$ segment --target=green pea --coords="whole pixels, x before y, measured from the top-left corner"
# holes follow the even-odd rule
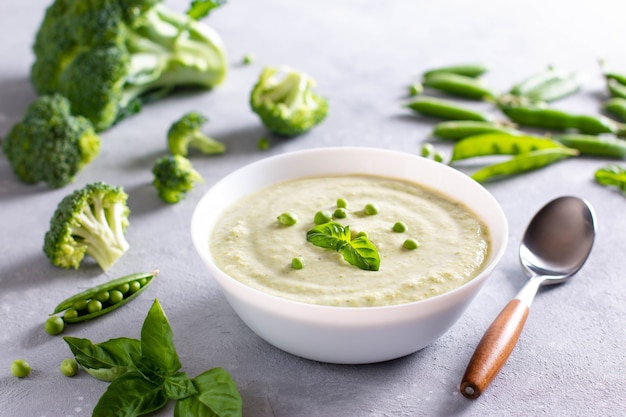
[[[71,377],[76,375],[78,371],[78,365],[75,359],[71,358],[65,358],[61,363],[59,367],[60,371],[63,375],[67,377]]]
[[[118,290],[124,294],[128,293],[130,288],[129,283],[125,283],[117,287]]]
[[[408,250],[413,250],[419,248],[419,244],[417,240],[409,238],[410,239],[406,239],[403,243],[403,248],[407,249]]]
[[[291,265],[293,269],[299,270],[303,269],[304,265],[304,263],[303,258],[299,257],[294,257],[291,262]]]
[[[73,319],[77,318],[79,315],[77,310],[73,308],[66,309],[63,316],[65,321],[66,320],[70,321]]]
[[[30,365],[26,360],[22,359],[17,359],[12,362],[11,367],[11,371],[14,376],[20,378],[27,377],[30,373],[31,369]]]
[[[435,152],[435,153],[433,156],[433,160],[437,162],[444,162],[445,158],[445,156],[443,153],[439,152]]]
[[[565,147],[542,149],[517,155],[511,159],[500,163],[489,165],[473,173],[470,177],[479,182],[484,182],[488,180],[504,177],[521,173],[541,168],[553,163],[569,157],[576,156],[580,153],[576,150]]]
[[[488,87],[479,79],[458,74],[443,72],[439,72],[424,76],[422,83],[425,87],[432,88],[446,93],[466,98],[479,100],[488,99],[492,99],[499,95],[495,91]]]
[[[475,135],[489,133],[495,133],[520,134],[520,132],[514,128],[493,122],[469,121],[454,120],[452,121],[445,121],[437,123],[430,135],[442,139],[457,141]]]
[[[421,148],[421,149],[420,153],[422,157],[426,157],[427,158],[431,156],[435,151],[434,146],[430,143],[424,143]]]
[[[80,299],[82,300],[78,300],[73,303],[73,307],[74,309],[79,311],[81,310],[85,310],[87,307],[87,300],[85,299]]]
[[[347,208],[348,204],[347,200],[343,198],[338,198],[336,204],[338,208]]]
[[[262,137],[258,139],[257,144],[257,148],[262,151],[268,150],[270,147],[270,142],[268,138]]]
[[[95,299],[91,299],[87,304],[87,312],[91,314],[92,313],[98,312],[102,310],[102,304],[99,300]]]
[[[97,293],[94,297],[96,299],[102,303],[108,301],[110,296],[109,291],[104,290]]]
[[[244,65],[248,65],[254,62],[255,59],[253,54],[245,54],[242,59],[242,64]]]
[[[53,335],[57,335],[61,333],[64,329],[64,321],[62,317],[56,316],[50,316],[45,323],[45,330],[48,334]]]
[[[449,120],[463,120],[486,121],[491,121],[492,117],[488,115],[463,106],[459,105],[452,101],[425,96],[421,96],[414,99],[405,105],[408,108],[423,115],[433,117]]]
[[[138,281],[142,287],[146,285],[149,281],[149,279],[147,278],[142,278],[138,280]]]
[[[332,214],[327,210],[321,210],[317,212],[316,211],[314,218],[314,222],[317,226],[318,225],[324,224],[330,222],[332,219]]]
[[[461,140],[455,143],[450,161],[451,164],[456,161],[480,156],[499,155],[514,155],[541,149],[556,148],[564,146],[556,141],[541,137],[525,135],[512,135],[500,133],[487,133],[485,134],[472,136]]]
[[[129,283],[129,293],[133,294],[141,289],[141,285],[139,281],[134,281]]]
[[[402,233],[407,231],[408,227],[407,227],[406,223],[402,222],[403,221],[399,221],[393,224],[392,230],[397,233]]]
[[[424,90],[424,88],[422,84],[418,82],[414,82],[416,83],[412,83],[409,87],[409,96],[414,97],[422,94]]]
[[[462,64],[456,64],[447,66],[443,66],[431,69],[425,72],[422,76],[427,77],[439,73],[451,73],[475,78],[480,76],[484,74],[489,70],[489,66],[483,63],[466,63]]]
[[[122,292],[118,290],[111,290],[110,293],[109,303],[114,304],[121,302],[124,298],[124,296]]]
[[[375,215],[379,213],[379,208],[377,204],[373,203],[369,203],[365,205],[364,209],[364,213],[367,215]]]
[[[298,220],[298,218],[296,214],[291,212],[286,212],[281,214],[277,217],[278,221],[281,225],[287,226],[291,226],[296,224]]]
[[[344,208],[338,207],[333,213],[333,217],[336,218],[342,219],[347,217],[347,210]]]

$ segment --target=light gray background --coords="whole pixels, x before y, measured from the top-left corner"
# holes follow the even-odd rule
[[[226,82],[214,91],[170,98],[146,107],[142,113],[104,133],[101,156],[70,185],[58,191],[17,182],[4,156],[0,165],[0,416],[87,416],[108,385],[81,373],[73,379],[62,377],[57,366],[70,353],[61,338],[48,336],[43,329],[44,320],[60,300],[78,291],[119,276],[158,267],[163,273],[141,297],[114,313],[93,322],[68,328],[65,334],[100,341],[119,336],[136,337],[152,300],[157,296],[170,319],[184,371],[193,376],[216,365],[228,369],[239,386],[246,416],[483,416],[487,415],[616,416],[626,413],[626,287],[624,273],[626,197],[593,183],[593,172],[608,161],[590,158],[565,161],[537,172],[486,185],[503,207],[510,224],[510,243],[503,260],[465,315],[435,344],[407,357],[386,363],[360,366],[336,366],[300,359],[276,349],[257,337],[237,318],[202,265],[190,242],[189,223],[195,203],[218,179],[249,162],[293,150],[325,146],[364,145],[417,153],[434,121],[414,116],[401,108],[408,84],[430,66],[482,60],[493,65],[485,81],[501,90],[552,63],[567,70],[584,70],[589,79],[582,93],[557,105],[567,110],[596,113],[606,94],[597,63],[600,57],[626,73],[624,6],[614,0],[586,2],[550,1],[341,1],[233,0],[207,20],[223,36],[232,65]],[[599,229],[592,255],[581,272],[568,284],[540,291],[518,346],[487,392],[477,401],[468,401],[458,393],[458,384],[475,346],[492,319],[526,281],[516,257],[520,237],[534,212],[554,197],[571,194],[585,198],[596,208]],[[123,186],[130,196],[131,222],[127,235],[131,248],[106,274],[88,262],[76,272],[54,268],[41,251],[43,236],[58,201],[75,188],[98,179]],[[305,136],[288,140],[273,139],[269,152],[257,151],[256,142],[266,132],[248,106],[248,94],[263,66],[287,64],[312,74],[318,81],[318,91],[329,98],[332,112],[325,122]],[[150,171],[154,160],[165,153],[165,133],[171,122],[189,110],[200,110],[212,119],[204,130],[227,144],[229,153],[218,157],[193,156],[191,160],[206,180],[182,203],[169,207],[156,198]],[[40,0],[1,0],[0,13],[0,136],[6,134],[35,96],[28,79],[33,38],[48,2]],[[9,373],[12,360],[25,357],[34,369],[28,378],[18,380]],[[253,53],[257,59],[250,67],[237,65],[246,53]],[[182,11],[186,6],[182,0],[165,3]],[[173,415],[172,404],[155,415]],[[438,148],[449,153],[451,144],[437,143]],[[491,109],[486,103],[475,107]]]

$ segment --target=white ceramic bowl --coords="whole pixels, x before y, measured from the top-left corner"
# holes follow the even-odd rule
[[[398,358],[415,352],[434,342],[454,325],[477,294],[504,253],[508,237],[508,226],[503,210],[487,190],[464,174],[444,164],[406,153],[381,149],[350,147],[337,147],[306,150],[270,157],[241,168],[216,183],[200,200],[193,214],[191,225],[191,236],[196,249],[232,307],[249,328],[272,345],[298,356],[323,362],[347,364],[373,363]],[[467,205],[486,223],[491,235],[491,250],[483,269],[477,277],[457,289],[432,298],[406,304],[378,307],[338,307],[307,304],[273,296],[247,286],[230,277],[216,266],[209,249],[209,237],[220,214],[238,199],[273,183],[305,176],[354,173],[378,175],[408,180],[436,189]]]

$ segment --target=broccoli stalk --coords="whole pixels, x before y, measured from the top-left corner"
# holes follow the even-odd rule
[[[155,163],[152,171],[154,176],[153,184],[157,191],[160,198],[166,203],[173,204],[180,202],[186,197],[187,192],[191,191],[197,183],[204,181],[202,177],[193,167],[190,161],[186,158],[180,155],[168,155],[158,159]]]
[[[5,138],[2,148],[15,173],[19,179],[29,184],[44,182],[52,188],[60,188],[73,181],[76,175],[100,153],[101,139],[96,133],[92,124],[85,117],[72,115],[69,101],[59,94],[38,97],[27,109],[22,120],[13,126]]]
[[[88,2],[56,0],[49,7],[37,33],[34,45],[35,61],[31,70],[31,80],[39,94],[61,93],[71,101],[74,112],[90,119],[98,131],[104,130],[123,118],[139,111],[143,102],[160,98],[181,86],[196,86],[202,88],[213,88],[222,82],[228,69],[222,40],[214,30],[186,15],[169,9],[159,0],[93,0]]]
[[[101,182],[89,184],[67,196],[60,202],[50,222],[50,227],[44,238],[44,252],[54,265],[64,268],[78,268],[85,255],[92,256],[103,270],[107,270],[128,250],[129,246],[124,234],[129,223],[128,218],[130,211],[127,205],[127,195],[121,187],[114,187]]]
[[[301,134],[313,128],[324,120],[328,112],[328,100],[314,93],[313,89],[315,82],[311,77],[303,73],[286,67],[281,69],[280,68],[266,67],[262,72],[259,79],[251,92],[250,101],[251,108],[260,118],[266,128],[277,135],[289,137]],[[280,75],[281,71],[283,75],[281,79]]]
[[[194,148],[205,154],[219,154],[225,152],[225,145],[222,143],[204,134],[201,129],[204,124],[209,120],[206,117],[196,112],[189,112],[176,121],[171,125],[167,135],[168,147],[172,155],[188,156],[189,148]]]

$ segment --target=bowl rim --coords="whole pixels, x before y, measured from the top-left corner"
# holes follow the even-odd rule
[[[282,309],[278,305],[292,305],[303,310],[356,312],[360,315],[366,312],[394,311],[398,309],[415,308],[432,304],[438,305],[442,299],[454,298],[458,293],[471,290],[478,286],[482,286],[498,264],[506,250],[508,242],[508,222],[501,206],[495,198],[484,186],[460,171],[445,164],[428,159],[416,154],[386,148],[351,146],[330,146],[290,151],[253,161],[236,169],[215,182],[198,201],[193,212],[190,225],[192,240],[196,250],[212,277],[223,287],[224,281],[239,288],[251,296],[265,298],[272,301],[278,312]],[[500,229],[497,237],[493,235],[494,230],[489,229],[491,240],[497,239],[501,244],[495,252],[490,251],[488,255],[489,260],[475,277],[458,287],[438,295],[406,303],[376,306],[336,306],[308,303],[271,294],[245,284],[221,270],[215,263],[208,247],[209,239],[212,229],[206,230],[206,236],[200,234],[196,226],[200,223],[201,209],[205,206],[215,192],[238,176],[244,175],[251,171],[305,155],[332,153],[370,152],[383,153],[390,157],[412,158],[454,176],[481,190],[495,211]],[[277,180],[269,181],[264,187],[277,182],[305,177],[305,175],[296,175]],[[466,202],[456,199],[470,208],[482,221],[488,222],[472,208]],[[439,191],[436,187],[416,181],[414,183]],[[403,180],[411,180],[393,175],[387,177]],[[222,276],[217,276],[210,268],[220,271]],[[335,175],[332,172],[309,175]],[[232,201],[236,201],[249,193],[247,192]],[[366,173],[349,171],[357,175]],[[444,195],[450,195],[440,191]]]

